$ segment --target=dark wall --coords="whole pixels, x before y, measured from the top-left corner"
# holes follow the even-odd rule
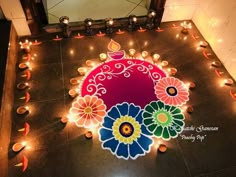
[[[4,20],[0,20],[0,33],[1,37],[0,44],[0,100],[2,100],[2,95],[4,83],[5,74],[7,58],[9,42],[11,26],[11,22],[6,21]],[[1,109],[1,101],[0,103],[0,111]]]
[[[41,0],[34,1],[30,0],[20,0],[22,6],[26,17],[27,22],[29,26],[30,30],[33,36],[34,35],[38,35],[41,31],[42,33],[42,27],[48,24],[48,21],[45,8],[44,9],[43,1]]]

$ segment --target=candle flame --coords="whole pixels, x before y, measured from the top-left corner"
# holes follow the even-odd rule
[[[112,39],[109,43],[107,49],[108,47],[108,50],[115,52],[115,51],[119,51],[121,47],[120,44],[113,40]]]

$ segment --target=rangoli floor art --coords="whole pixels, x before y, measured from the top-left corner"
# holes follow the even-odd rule
[[[189,94],[187,86],[183,82],[178,79],[173,77],[169,77],[166,71],[152,61],[146,60],[143,58],[132,58],[125,55],[125,51],[120,49],[120,45],[112,39],[108,45],[110,52],[106,53],[109,57],[106,61],[96,66],[89,72],[85,75],[78,89],[79,95],[74,101],[70,110],[70,117],[78,127],[91,128],[100,127],[98,131],[100,140],[102,144],[102,148],[110,150],[110,152],[119,158],[128,159],[135,159],[148,153],[153,143],[153,138],[157,137],[166,140],[177,137],[183,130],[184,124],[184,115],[179,107],[185,104],[189,99]]]

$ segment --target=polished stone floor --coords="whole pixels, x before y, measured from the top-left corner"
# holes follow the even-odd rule
[[[20,98],[24,95],[24,91],[15,90],[15,99],[12,129],[11,142],[27,141],[27,148],[16,154],[9,150],[9,177],[19,176],[24,177],[100,177],[236,177],[236,140],[235,136],[236,118],[236,103],[229,95],[230,88],[235,91],[235,85],[231,86],[221,85],[223,79],[230,77],[224,67],[217,68],[223,72],[222,77],[218,77],[215,73],[215,68],[211,67],[211,63],[218,60],[209,46],[205,49],[207,53],[211,53],[208,60],[203,54],[203,48],[196,49],[199,43],[203,38],[194,25],[187,35],[180,34],[179,22],[162,24],[162,32],[153,31],[124,33],[125,34],[100,37],[95,36],[76,39],[72,37],[58,41],[54,41],[55,34],[49,34],[36,39],[43,44],[36,46],[32,46],[31,54],[35,59],[29,62],[32,67],[29,92],[32,97],[27,104]],[[160,54],[162,60],[167,60],[170,68],[175,66],[178,70],[176,77],[186,82],[192,81],[196,84],[196,88],[190,91],[190,100],[187,104],[193,106],[194,110],[192,114],[185,113],[186,121],[186,127],[194,126],[195,130],[185,131],[177,138],[164,143],[168,146],[167,152],[162,154],[158,153],[155,144],[147,155],[136,160],[126,160],[118,159],[107,150],[103,150],[97,134],[90,140],[85,139],[84,134],[86,130],[69,123],[65,125],[61,125],[60,118],[67,115],[73,99],[67,93],[72,87],[69,81],[71,77],[78,77],[77,68],[83,65],[87,59],[98,59],[100,53],[107,52],[107,46],[111,38],[119,43],[127,53],[131,47],[140,52],[145,50],[152,54],[156,53]],[[14,165],[21,161],[22,156],[26,156],[30,162],[27,169],[24,173]],[[20,116],[15,113],[16,108],[22,105],[30,106],[30,113],[24,116]],[[31,127],[30,133],[25,137],[17,130],[23,126],[24,122],[28,122]],[[16,84],[25,80],[22,76],[23,71],[17,70]],[[217,127],[219,131],[207,131],[200,128],[201,126],[208,127]],[[19,51],[18,64],[23,61],[21,51]],[[199,36],[198,40],[192,37]],[[178,39],[175,34],[179,34]]]

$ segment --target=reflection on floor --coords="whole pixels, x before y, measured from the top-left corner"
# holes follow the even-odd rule
[[[105,1],[103,0],[89,0],[91,1],[83,0],[47,0],[47,4],[49,23],[58,23],[58,19],[62,16],[66,16],[65,15],[69,17],[71,22],[82,21],[83,21],[87,18],[91,18],[95,20],[109,18],[109,17],[113,18],[126,17],[132,14],[139,16],[141,15],[145,15],[147,14],[148,4],[149,1],[145,0],[118,0],[120,1],[114,0]]]
[[[23,53],[19,52],[19,63],[29,61],[31,76],[28,82],[30,86],[28,90],[30,97],[29,103],[25,103],[26,96],[25,91],[15,90],[15,103],[14,108],[11,143],[26,141],[26,147],[18,153],[9,152],[9,176],[58,177],[72,176],[85,177],[115,177],[119,176],[126,177],[222,177],[235,177],[236,165],[236,140],[234,136],[236,124],[235,115],[235,102],[229,94],[231,89],[235,89],[235,85],[230,86],[223,84],[224,79],[230,77],[223,66],[216,68],[211,65],[213,61],[219,61],[209,46],[205,48],[199,46],[199,42],[204,39],[195,26],[186,34],[181,33],[180,21],[175,23],[162,23],[162,30],[139,32],[125,32],[124,34],[100,37],[96,36],[79,38],[73,38],[78,32],[72,34],[70,39],[54,40],[55,34],[46,35],[36,39],[42,43],[31,47],[30,58],[23,58]],[[73,123],[62,124],[60,118],[67,115],[73,100],[67,92],[75,86],[70,84],[70,78],[79,77],[77,69],[85,64],[87,59],[99,61],[99,54],[107,52],[107,46],[111,38],[119,43],[126,53],[132,48],[136,50],[138,55],[144,50],[148,52],[150,57],[155,53],[160,55],[160,61],[166,60],[170,64],[165,68],[176,67],[177,71],[175,77],[185,82],[194,82],[197,86],[190,93],[190,101],[186,104],[193,106],[193,114],[184,111],[186,128],[178,138],[168,141],[158,140],[167,145],[166,153],[157,152],[157,140],[150,153],[135,160],[127,160],[119,159],[108,151],[101,148],[101,143],[96,132],[91,140],[84,138],[85,129],[76,127]],[[20,162],[23,156],[28,157],[28,167],[22,175],[21,168],[13,166]],[[27,114],[20,116],[15,113],[16,108],[23,105],[28,106],[31,111]],[[16,74],[16,84],[27,79],[27,73],[18,70]],[[18,129],[22,128],[26,121],[30,126],[30,131],[26,137]]]

